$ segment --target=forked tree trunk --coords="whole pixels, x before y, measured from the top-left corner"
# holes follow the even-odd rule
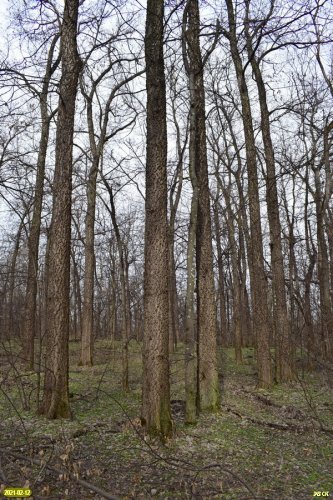
[[[147,0],[147,11],[145,45],[147,102],[147,154],[146,159],[145,252],[144,289],[144,329],[143,352],[143,379],[142,422],[148,432],[163,437],[170,435],[172,430],[170,403],[169,361],[168,346],[169,325],[168,266],[168,233],[167,210],[167,140],[166,117],[166,96],[163,47],[163,30],[164,0]]]
[[[47,266],[48,277],[47,302],[47,333],[46,364],[43,399],[40,412],[50,418],[69,418],[71,414],[68,390],[68,367],[69,363],[68,354],[69,327],[70,271],[71,217],[72,167],[73,133],[74,129],[75,103],[79,72],[81,68],[81,64],[77,50],[77,24],[79,0],[65,0],[61,37],[62,73],[59,89],[59,97],[56,139],[56,150],[55,169],[53,187],[53,202],[48,265]]]

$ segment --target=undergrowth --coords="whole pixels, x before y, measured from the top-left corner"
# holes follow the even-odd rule
[[[141,345],[133,340],[130,345],[130,390],[125,394],[121,388],[120,345],[104,340],[96,342],[94,367],[78,367],[79,343],[70,342],[70,399],[74,417],[72,421],[49,421],[36,415],[36,405],[38,374],[24,371],[17,345],[4,346],[0,374],[0,403],[1,407],[0,436],[1,451],[0,480],[2,486],[30,486],[34,498],[74,499],[124,498],[219,499],[238,500],[249,498],[263,499],[312,498],[316,491],[333,493],[332,467],[333,445],[333,399],[329,376],[325,371],[309,373],[300,370],[298,378],[292,384],[275,386],[270,390],[257,389],[253,349],[243,349],[244,364],[235,365],[233,349],[224,349],[220,354],[221,408],[219,413],[212,415],[201,415],[196,426],[184,426],[184,363],[183,346],[179,346],[171,358],[171,402],[174,426],[174,437],[164,444],[145,436],[140,424],[141,376]]]

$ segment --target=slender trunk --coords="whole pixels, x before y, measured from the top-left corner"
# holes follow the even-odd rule
[[[176,282],[176,274],[174,252],[174,229],[170,229],[169,233],[172,231],[172,234],[169,234],[169,266],[168,264],[169,274],[169,352],[173,352],[177,344],[179,333],[178,305],[177,289]]]
[[[321,353],[323,357],[328,359],[332,348],[333,316],[330,293],[330,273],[327,246],[324,225],[323,200],[323,196],[321,192],[321,183],[319,170],[315,168],[315,198],[317,225],[317,239],[318,251],[317,255],[318,265],[318,272],[320,295],[321,330]]]
[[[15,243],[10,263],[9,283],[8,288],[8,308],[7,312],[8,316],[7,327],[7,334],[8,338],[12,338],[14,335],[14,319],[15,315],[14,306],[14,298],[16,275],[16,268],[17,260],[19,252],[21,236],[24,225],[24,220],[22,219],[19,226],[15,239]],[[25,353],[22,354],[25,356]]]
[[[95,261],[94,243],[95,235],[95,218],[96,196],[97,173],[98,173],[99,158],[98,156],[93,159],[93,161],[89,176],[87,187],[87,210],[85,222],[85,258],[84,281],[83,303],[82,328],[81,351],[80,365],[85,366],[93,366],[93,345],[94,325],[93,321],[94,303],[94,283]]]
[[[23,335],[24,343],[24,355],[27,367],[33,370],[34,364],[34,346],[36,315],[37,282],[38,268],[39,245],[44,182],[46,159],[49,137],[50,122],[51,118],[48,112],[48,94],[51,77],[60,62],[58,58],[53,64],[53,57],[56,45],[60,35],[57,34],[53,39],[50,46],[44,78],[42,91],[39,97],[41,120],[41,132],[39,145],[33,206],[33,213],[30,231],[28,238],[28,267],[26,289],[25,294],[24,317]]]
[[[236,363],[238,364],[242,363],[242,323],[241,318],[242,314],[241,293],[241,285],[238,266],[239,266],[238,257],[238,249],[235,235],[234,220],[235,216],[231,207],[230,184],[228,188],[224,189],[224,193],[227,209],[227,220],[229,239],[231,250],[232,282],[233,280],[233,327],[234,335],[235,355]]]
[[[281,236],[281,229],[277,188],[274,150],[271,138],[270,125],[270,116],[267,103],[266,90],[259,64],[256,57],[253,53],[252,40],[249,33],[248,21],[246,18],[245,30],[247,38],[247,49],[258,91],[261,117],[261,129],[264,146],[266,169],[266,195],[267,209],[270,232],[270,240],[272,275],[274,320],[276,352],[276,378],[278,382],[286,382],[294,379],[293,367],[291,337],[287,308]],[[249,4],[247,0],[247,9]],[[246,16],[248,16],[248,9]]]
[[[227,345],[228,329],[226,313],[225,281],[223,266],[223,261],[221,241],[221,233],[217,197],[214,204],[214,220],[216,239],[217,258],[218,268],[218,296],[219,304],[220,326],[220,330],[219,341],[222,346],[226,347]]]
[[[270,353],[267,295],[267,284],[264,266],[262,234],[258,178],[256,156],[256,149],[252,116],[249,95],[241,58],[239,50],[234,9],[232,0],[226,0],[229,20],[229,39],[232,57],[236,72],[241,101],[243,125],[245,138],[246,157],[248,178],[248,189],[250,220],[250,230],[251,234],[249,259],[253,313],[253,326],[256,330],[256,336],[258,371],[259,386],[268,388],[272,383],[272,375]]]
[[[74,279],[75,301],[75,307],[77,319],[77,323],[76,334],[79,333],[79,339],[81,339],[82,335],[82,302],[80,284],[80,278],[78,268],[78,266],[76,262],[74,253],[73,251],[71,252],[72,258],[73,271]]]
[[[173,120],[176,130],[177,164],[175,175],[170,191],[169,200],[170,215],[169,222],[169,352],[173,352],[177,344],[179,336],[179,321],[178,302],[176,278],[175,256],[174,255],[175,231],[176,217],[182,191],[183,177],[183,160],[187,139],[187,134],[183,148],[181,144],[181,137],[179,124],[177,119],[176,108],[176,98],[177,92],[175,88],[175,82],[171,76],[171,89],[173,92],[173,98],[171,103],[172,109]]]
[[[187,283],[185,313],[185,396],[186,400],[185,417],[185,422],[192,425],[196,422],[198,410],[197,391],[197,358],[196,319],[194,298],[196,279],[195,261],[196,243],[196,231],[198,203],[198,193],[193,161],[194,157],[193,153],[191,154],[194,145],[193,141],[195,139],[191,136],[190,143],[190,174],[193,191],[192,195],[190,220],[188,236],[187,259]]]

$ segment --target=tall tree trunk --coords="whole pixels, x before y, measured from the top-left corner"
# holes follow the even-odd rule
[[[59,98],[56,140],[56,150],[55,169],[53,187],[53,199],[48,268],[47,311],[47,340],[46,365],[43,400],[40,411],[49,418],[71,417],[68,390],[68,363],[69,317],[71,218],[72,166],[72,159],[75,105],[79,72],[81,68],[81,64],[77,50],[77,24],[79,0],[65,0],[61,37],[62,73],[59,89]]]
[[[227,347],[228,330],[228,326],[226,314],[225,282],[223,260],[222,248],[221,243],[221,233],[219,213],[218,192],[216,198],[214,202],[213,208],[214,214],[214,220],[216,239],[217,260],[218,268],[218,293],[219,307],[220,327],[219,342],[222,346]]]
[[[7,323],[7,337],[11,339],[14,335],[14,319],[15,315],[14,308],[14,300],[16,276],[16,270],[17,260],[19,252],[22,232],[24,225],[24,219],[26,215],[21,219],[18,230],[15,237],[15,243],[10,263],[9,281],[8,288],[8,296]]]
[[[85,366],[92,366],[93,362],[93,325],[94,283],[95,261],[94,243],[95,235],[95,218],[96,196],[96,189],[99,160],[99,156],[95,154],[93,160],[89,175],[87,186],[87,210],[85,222],[85,260],[84,281],[83,304],[82,328],[81,353],[80,365]]]
[[[144,277],[144,329],[143,352],[143,382],[142,421],[149,433],[156,433],[163,437],[170,435],[172,428],[170,404],[169,361],[168,349],[169,320],[168,269],[168,234],[167,211],[167,140],[166,117],[166,97],[163,46],[163,27],[164,5],[163,0],[147,0],[147,10],[145,47],[146,69],[147,103],[147,141],[146,174],[145,264]]]
[[[37,162],[32,221],[30,231],[28,238],[28,265],[27,280],[25,296],[23,336],[24,342],[24,356],[27,367],[33,370],[34,364],[34,344],[36,324],[36,306],[39,244],[42,207],[46,157],[49,138],[49,130],[51,117],[48,112],[48,94],[51,77],[60,62],[58,58],[53,64],[53,58],[56,45],[60,34],[56,34],[51,43],[48,55],[42,90],[39,96],[41,120],[41,132]]]
[[[186,71],[188,75],[190,84],[190,106],[194,109],[195,122],[194,161],[198,192],[198,205],[196,235],[197,301],[198,375],[198,403],[201,410],[217,410],[219,403],[219,390],[217,360],[217,329],[213,266],[212,237],[210,209],[210,198],[208,178],[208,169],[206,145],[204,75],[204,65],[202,60],[199,36],[200,32],[200,20],[198,0],[188,0],[184,12],[183,34],[187,46],[184,50]],[[188,30],[184,28],[187,24]]]
[[[195,136],[193,127],[196,123],[191,118],[190,133],[190,176],[193,190],[191,204],[190,220],[188,236],[187,257],[187,283],[185,313],[185,396],[186,400],[185,417],[185,422],[193,425],[196,421],[198,410],[197,371],[197,348],[196,344],[197,340],[195,307],[194,298],[196,279],[195,257],[196,249],[196,232],[198,204],[198,192],[197,183],[194,165],[195,163]]]
[[[227,208],[227,220],[229,239],[231,250],[232,279],[233,283],[233,328],[234,334],[235,356],[236,363],[238,364],[242,363],[242,312],[241,295],[242,291],[239,273],[238,250],[235,233],[234,222],[235,216],[231,207],[231,198],[230,193],[231,183],[229,186],[223,190]]]
[[[330,292],[330,274],[328,254],[324,225],[324,213],[323,209],[325,205],[323,200],[323,196],[321,190],[321,181],[318,167],[314,170],[315,178],[315,200],[317,224],[317,239],[318,251],[317,255],[320,298],[321,328],[321,353],[324,358],[330,359],[329,355],[332,348],[333,316]]]
[[[77,322],[76,326],[75,339],[78,331],[80,340],[82,336],[82,304],[80,284],[80,279],[78,267],[75,257],[74,251],[71,251],[73,271],[73,277],[74,285],[73,283],[74,289],[76,318]]]
[[[279,203],[277,189],[275,160],[270,128],[270,116],[268,108],[266,90],[261,71],[256,55],[254,53],[252,39],[249,30],[248,12],[249,6],[249,0],[246,0],[246,9],[245,28],[248,56],[250,60],[258,91],[261,117],[261,129],[264,147],[266,170],[266,195],[267,209],[270,232],[270,244],[271,254],[274,318],[274,322],[276,353],[276,378],[278,382],[286,382],[292,380],[294,376],[293,369],[291,333],[288,316],[285,283],[281,235],[281,228],[279,210]]]
[[[128,294],[128,267],[125,249],[120,232],[116,214],[113,191],[103,175],[103,180],[109,194],[110,204],[110,213],[115,234],[120,264],[121,303],[122,315],[121,314],[122,326],[122,384],[123,390],[127,391],[129,387],[129,374],[128,351],[128,346],[130,335],[130,306]]]
[[[272,383],[272,375],[270,353],[267,295],[267,284],[264,266],[263,249],[258,179],[256,156],[256,149],[252,116],[249,95],[242,62],[238,46],[238,39],[234,9],[232,0],[226,0],[229,24],[229,31],[228,35],[232,57],[236,72],[241,101],[243,125],[245,138],[246,157],[248,178],[248,189],[250,220],[250,253],[249,257],[252,302],[253,310],[253,325],[256,330],[256,336],[258,371],[259,386],[268,388]]]
[[[176,276],[175,257],[174,253],[176,217],[182,191],[183,177],[183,159],[187,142],[188,133],[182,147],[179,123],[177,119],[176,108],[176,98],[177,92],[175,87],[175,83],[171,74],[171,89],[173,93],[171,105],[172,109],[173,120],[176,130],[177,164],[176,170],[170,191],[169,198],[169,207],[170,211],[169,224],[169,352],[173,352],[176,346],[179,336],[179,319],[178,302]]]

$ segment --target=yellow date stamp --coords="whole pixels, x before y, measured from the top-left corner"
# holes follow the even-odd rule
[[[21,488],[7,487],[3,490],[2,494],[7,498],[26,498],[31,496],[32,492],[30,488]]]
[[[328,491],[314,491],[313,493],[313,497],[321,497],[326,498],[330,496],[330,492]]]

